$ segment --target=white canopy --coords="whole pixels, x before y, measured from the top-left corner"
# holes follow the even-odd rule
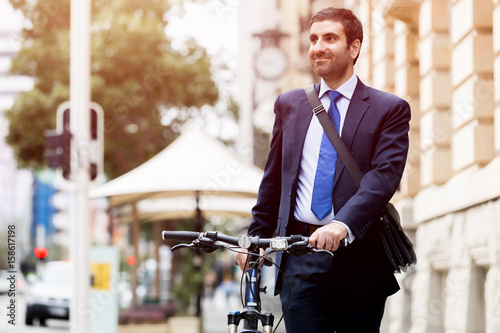
[[[241,218],[252,218],[251,210],[255,203],[256,199],[252,198],[209,196],[201,197],[199,203],[196,202],[196,198],[192,196],[182,197],[147,199],[138,202],[136,210],[138,219],[142,222],[150,222],[164,220],[186,219],[193,218],[193,213],[196,212],[197,207],[203,212],[203,216],[208,218],[212,217]],[[132,221],[133,217],[130,206],[124,206],[120,209],[119,220],[124,223],[128,223]]]
[[[172,197],[195,196],[197,191],[202,196],[227,196],[249,198],[256,198],[259,185],[263,174],[262,170],[251,164],[245,162],[221,142],[207,135],[200,130],[193,130],[182,135],[161,152],[143,164],[127,173],[98,187],[91,190],[90,194],[91,198],[110,197],[110,206],[117,206],[146,199]]]

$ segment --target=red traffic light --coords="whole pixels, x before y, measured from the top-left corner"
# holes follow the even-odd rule
[[[38,259],[42,259],[48,256],[48,250],[46,248],[42,247],[35,247],[34,249],[34,253],[35,255]]]
[[[127,257],[126,260],[127,264],[131,266],[135,265],[136,261],[136,260],[135,256],[131,255]]]

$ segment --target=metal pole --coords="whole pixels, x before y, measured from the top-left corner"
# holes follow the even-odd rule
[[[88,191],[89,181],[89,155],[88,147],[90,140],[90,22],[91,11],[89,0],[71,0],[70,51],[70,125],[73,136],[72,141],[71,164],[71,179],[76,186],[71,192],[72,201],[70,217],[71,243],[71,257],[73,264],[73,297],[71,301],[71,332],[90,333],[90,319],[93,310],[90,305],[90,272],[89,253],[90,221]]]
[[[140,264],[139,259],[140,258],[139,251],[139,244],[140,224],[137,206],[137,202],[132,203],[133,215],[133,224],[132,229],[133,235],[133,245],[134,251],[135,263],[132,267],[131,285],[132,293],[132,309],[135,309],[137,305],[137,293],[136,295],[138,281],[137,274],[138,268]]]
[[[203,232],[203,224],[201,211],[200,206],[200,191],[196,189],[195,194],[196,198],[195,227],[196,232]],[[203,290],[203,282],[198,287],[198,291],[196,301],[196,316],[200,318],[202,317],[201,297]],[[200,251],[196,251],[194,255],[194,263],[196,271],[201,271],[203,258]],[[203,322],[200,320],[200,324]]]

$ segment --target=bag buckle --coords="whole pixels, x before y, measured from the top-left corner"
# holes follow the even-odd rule
[[[319,104],[321,105],[319,105],[314,108],[313,107],[313,112],[317,115],[325,110],[323,106],[324,105]]]

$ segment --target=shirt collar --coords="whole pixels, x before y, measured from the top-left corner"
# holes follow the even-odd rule
[[[355,73],[353,73],[353,74],[349,80],[348,80],[337,89],[336,90],[342,94],[342,95],[350,100],[351,100],[353,94],[357,84],[358,79]],[[319,94],[320,99],[327,91],[332,90],[326,83],[323,79],[322,77],[321,80]]]

